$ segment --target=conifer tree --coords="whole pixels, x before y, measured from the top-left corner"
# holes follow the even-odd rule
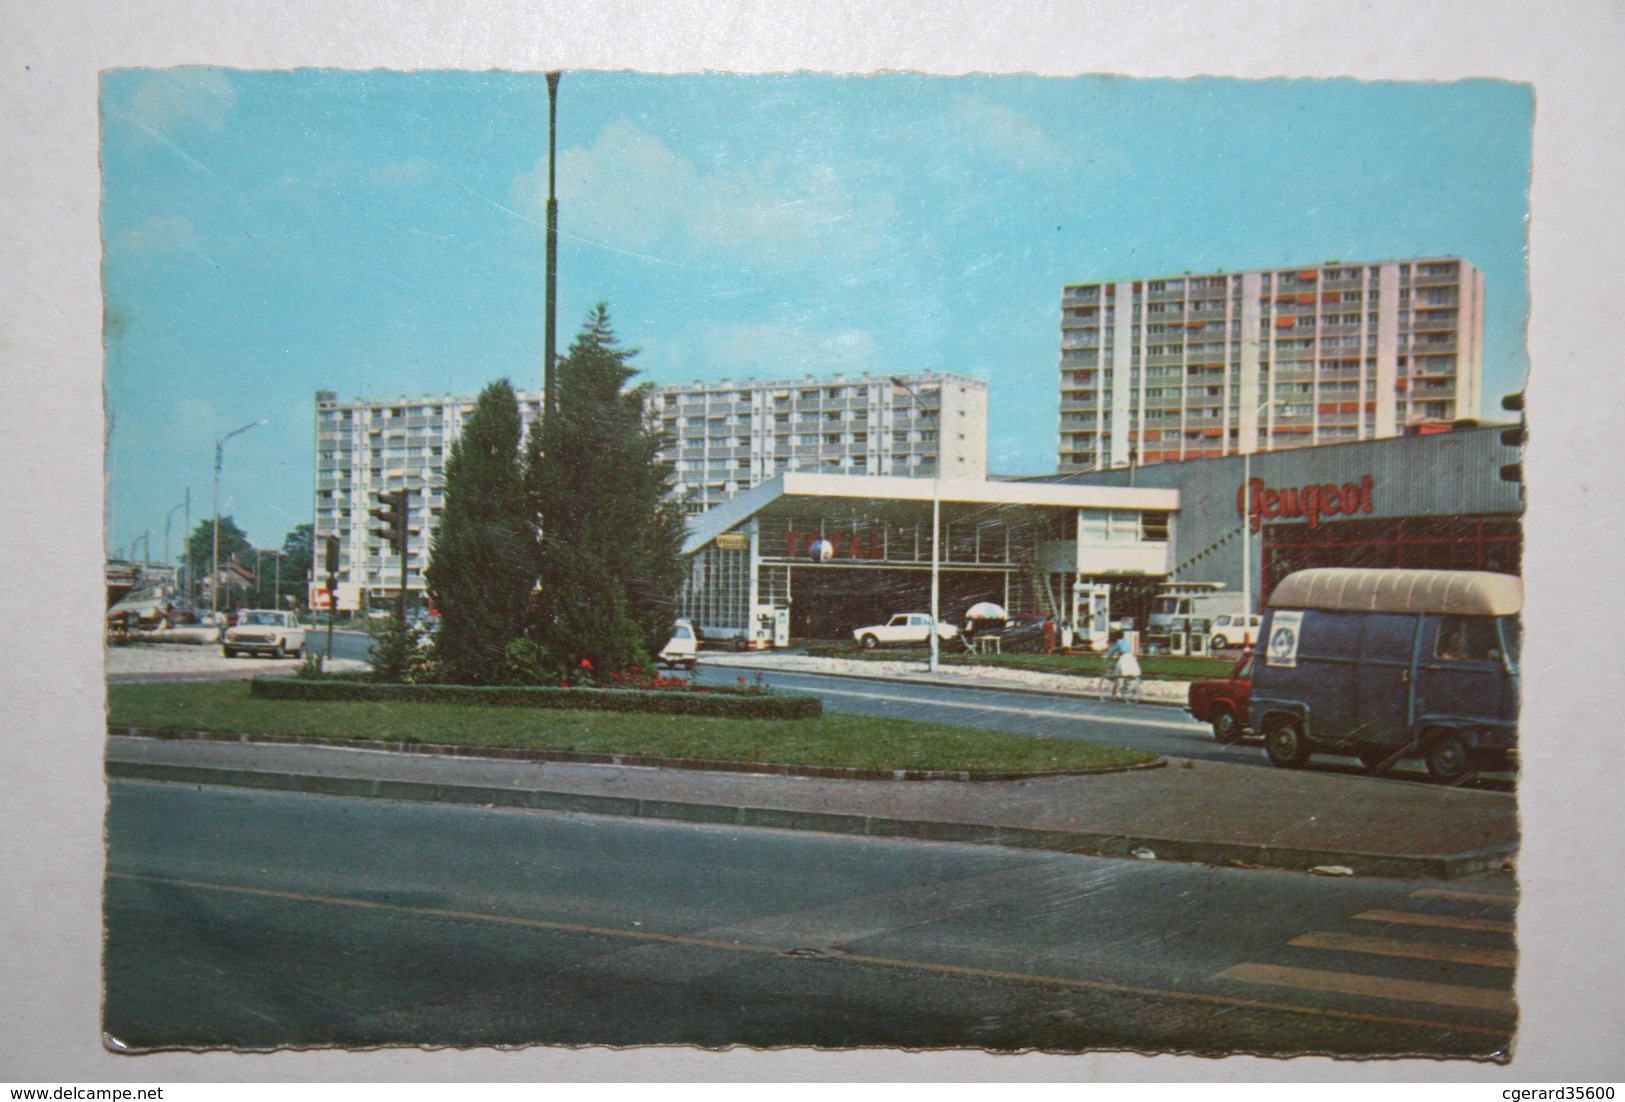
[[[559,409],[548,413],[545,432],[534,438],[527,456],[527,491],[533,515],[541,517],[539,556],[540,593],[531,633],[557,667],[570,671],[586,660],[597,673],[619,671],[647,659],[669,639],[683,574],[680,550],[685,528],[681,507],[666,498],[671,485],[671,466],[656,459],[661,437],[645,420],[642,390],[627,386],[637,373],[628,363],[637,350],[620,348],[602,302],[589,315],[558,371]]]
[[[442,619],[434,644],[434,654],[445,680],[467,684],[498,684],[506,647],[524,633],[527,604],[535,582],[535,523],[526,503],[520,453],[521,417],[512,385],[505,378],[486,386],[445,464],[444,503],[438,528],[433,533],[426,579],[429,594]]]

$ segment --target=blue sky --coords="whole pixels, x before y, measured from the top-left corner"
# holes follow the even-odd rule
[[[591,305],[604,300],[647,381],[952,370],[990,381],[990,471],[1004,475],[1055,470],[1060,290],[1066,283],[1302,264],[1459,254],[1486,273],[1486,417],[1526,375],[1526,231],[1533,96],[1528,86],[1494,81],[1377,84],[1357,81],[883,76],[673,76],[566,72],[559,93],[560,354]],[[113,70],[102,77],[102,135],[109,549],[149,535],[153,557],[161,555],[165,519],[191,488],[193,524],[209,514],[215,436],[265,418],[227,446],[221,505],[259,546],[274,547],[311,513],[313,392],[330,388],[345,398],[475,392],[496,377],[535,390],[542,372],[547,91],[541,74],[190,70]],[[175,511],[170,551],[179,553],[183,514]]]

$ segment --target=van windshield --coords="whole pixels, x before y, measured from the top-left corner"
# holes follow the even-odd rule
[[[1514,617],[1510,617],[1502,620],[1502,632],[1506,645],[1508,654],[1514,663],[1521,663],[1521,619]]]

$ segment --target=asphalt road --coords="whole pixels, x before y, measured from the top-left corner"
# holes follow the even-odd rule
[[[1449,888],[916,842],[122,781],[109,783],[105,1031],[126,1047],[423,1044],[646,1044],[948,1047],[1489,1056],[1507,1051],[1514,1026],[1510,884],[1498,876],[1453,882]]]

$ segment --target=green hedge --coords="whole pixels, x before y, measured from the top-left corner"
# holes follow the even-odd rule
[[[586,688],[385,684],[327,679],[256,677],[251,681],[251,695],[264,699],[333,702],[416,703],[458,704],[468,706],[517,707],[652,713],[752,719],[802,719],[822,716],[822,699],[804,694],[654,691]]]

